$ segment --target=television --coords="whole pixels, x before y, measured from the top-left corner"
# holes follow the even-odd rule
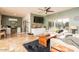
[[[34,16],[34,23],[43,23],[44,22],[44,18],[42,17],[40,17]]]

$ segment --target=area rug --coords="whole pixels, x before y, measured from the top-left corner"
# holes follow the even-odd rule
[[[24,43],[23,46],[30,52],[50,52],[50,44],[49,42],[48,47],[45,47],[39,44],[38,40],[35,40],[35,41],[27,43]]]

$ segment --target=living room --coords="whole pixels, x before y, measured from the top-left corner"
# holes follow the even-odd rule
[[[0,7],[0,32],[1,30],[0,37],[0,51],[7,52],[27,52],[25,51],[34,52],[69,52],[73,51],[71,52],[79,51],[78,42],[78,40],[79,36],[78,38],[79,29],[78,22],[79,24],[78,18],[79,20],[79,11],[78,13],[79,8],[77,7]],[[72,42],[72,37],[74,38],[73,40],[77,43]]]

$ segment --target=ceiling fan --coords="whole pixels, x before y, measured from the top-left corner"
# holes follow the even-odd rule
[[[46,7],[38,9],[45,12],[46,15],[48,12],[55,12],[51,10],[50,11],[51,7]]]

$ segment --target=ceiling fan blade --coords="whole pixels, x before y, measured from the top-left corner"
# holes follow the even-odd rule
[[[48,7],[49,10],[51,7]]]
[[[52,7],[47,7],[46,11],[47,11]]]
[[[49,12],[55,12],[53,11],[46,11]]]
[[[46,15],[48,12],[55,12],[51,10],[50,11],[51,7],[43,7],[45,8],[40,8],[38,9],[44,12],[45,12]]]

